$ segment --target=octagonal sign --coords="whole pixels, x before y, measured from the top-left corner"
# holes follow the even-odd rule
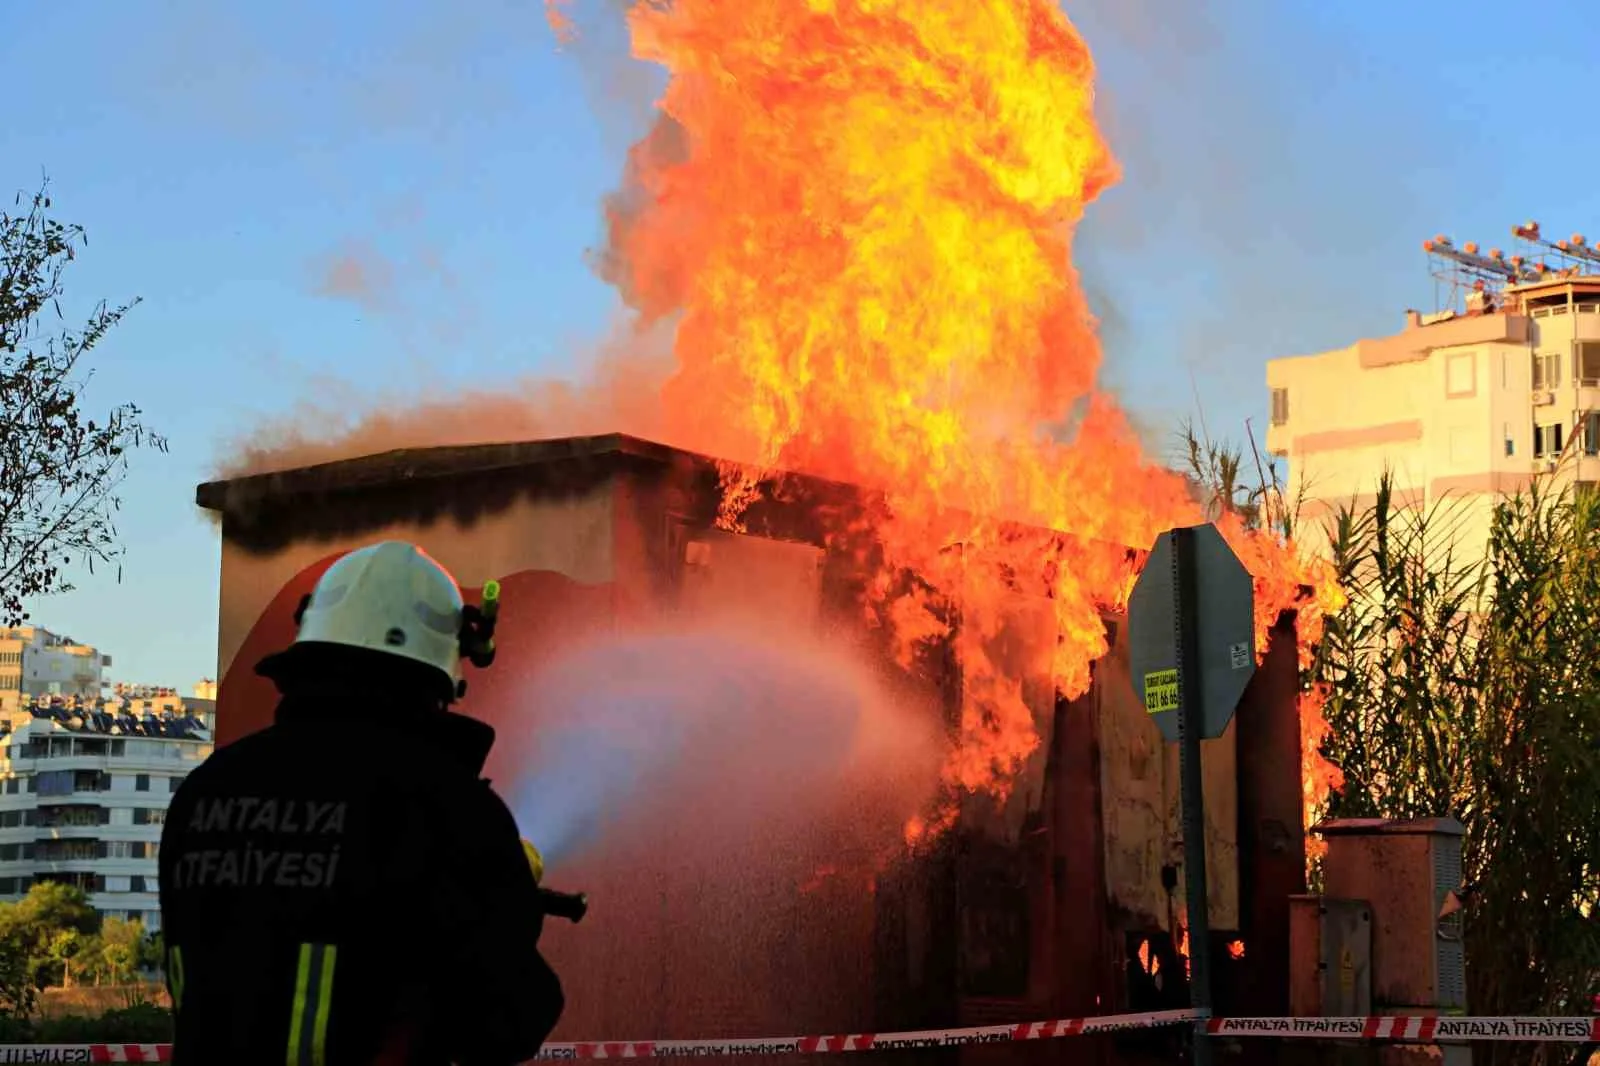
[[[1201,739],[1212,739],[1223,734],[1256,667],[1252,578],[1214,525],[1193,526],[1197,636],[1193,659],[1199,673]],[[1130,597],[1128,609],[1131,678],[1144,706],[1168,741],[1179,740],[1180,691],[1178,680],[1179,646],[1175,530],[1159,536]]]

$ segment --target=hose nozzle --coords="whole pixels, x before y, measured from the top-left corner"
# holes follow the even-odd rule
[[[479,669],[487,668],[494,662],[496,650],[494,636],[500,602],[501,587],[498,581],[490,580],[483,586],[481,606],[468,605],[463,608],[460,643],[462,656]]]
[[[575,924],[580,923],[587,914],[588,906],[587,894],[581,893],[569,894],[541,887],[538,891],[540,904],[546,915],[564,919]]]

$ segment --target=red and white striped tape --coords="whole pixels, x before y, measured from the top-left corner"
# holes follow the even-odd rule
[[[1167,1027],[1195,1022],[1199,1015],[1190,1009],[1002,1025],[874,1034],[870,1033],[729,1040],[667,1040],[636,1042],[583,1042],[546,1045],[541,1052],[540,1059],[634,1059],[697,1056],[810,1054],[913,1049],[1058,1038],[1121,1031]]]
[[[1577,1043],[1600,1042],[1600,1017],[1531,1017],[1372,1016],[1362,1017],[1280,1018],[1211,1018],[1207,1023],[1207,1032],[1217,1036],[1244,1037],[1279,1037],[1334,1040],[1365,1040],[1450,1043],[1486,1041],[1509,1042]]]
[[[145,1063],[167,1062],[171,1060],[171,1044],[63,1044],[35,1045],[0,1045],[0,1064],[23,1063],[113,1063],[122,1062]]]
[[[868,1033],[718,1040],[599,1041],[546,1044],[538,1057],[543,1060],[586,1059],[636,1059],[832,1053],[914,1049],[1049,1039],[1179,1026],[1195,1021],[1200,1015],[1188,1009],[1000,1025],[875,1034]],[[1481,1041],[1567,1043],[1600,1043],[1600,1017],[1505,1017],[1375,1016],[1314,1018],[1262,1017],[1211,1018],[1205,1028],[1213,1036],[1455,1043]],[[79,1045],[0,1045],[0,1066],[12,1063],[157,1063],[171,1060],[171,1044],[83,1044]]]
[[[748,1055],[808,1054],[908,1049],[1045,1039],[1179,1025],[1194,1022],[1199,1015],[1189,1009],[1002,1025],[895,1033],[823,1035],[725,1040],[677,1040],[546,1043],[538,1057],[542,1060],[585,1059],[636,1059]],[[171,1044],[96,1044],[88,1045],[0,1045],[0,1066],[11,1063],[79,1063],[166,1062],[171,1060]]]

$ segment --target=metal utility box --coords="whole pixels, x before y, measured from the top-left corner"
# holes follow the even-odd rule
[[[1290,1013],[1296,1017],[1346,1017],[1370,1015],[1372,1008],[1372,909],[1365,901],[1338,899],[1315,895],[1297,895],[1290,899]]]
[[[1455,922],[1439,920],[1448,895],[1462,885],[1462,824],[1452,818],[1393,821],[1371,819],[1326,821],[1316,828],[1329,845],[1324,862],[1325,891],[1332,898],[1367,900],[1372,912],[1372,998],[1377,1014],[1406,1007],[1458,1012],[1467,1009],[1463,946]]]

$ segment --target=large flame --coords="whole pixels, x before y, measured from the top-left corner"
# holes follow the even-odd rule
[[[795,469],[879,488],[886,494],[883,571],[872,590],[876,617],[892,628],[904,656],[951,628],[937,605],[955,599],[968,705],[945,774],[953,791],[1005,795],[1015,771],[1040,742],[1017,680],[992,664],[993,644],[1019,591],[1052,601],[1061,636],[1047,669],[1068,698],[1088,689],[1091,663],[1108,650],[1100,610],[1122,606],[1135,575],[1124,546],[1147,547],[1161,529],[1203,520],[1184,479],[1146,460],[1119,406],[1097,387],[1101,348],[1071,256],[1073,233],[1086,208],[1118,175],[1094,116],[1094,65],[1084,41],[1052,0],[640,0],[628,13],[636,56],[662,64],[670,74],[657,129],[631,152],[629,174],[638,195],[612,203],[608,271],[646,324],[677,314],[677,371],[663,397],[672,440],[763,469]],[[1301,639],[1317,639],[1317,601],[1298,602],[1311,575],[1290,544],[1249,534],[1228,517],[1220,524],[1257,579],[1258,648],[1283,607],[1301,606]],[[753,487],[730,470],[726,522],[734,525]],[[1326,794],[1327,772],[1308,755],[1308,803]],[[1010,523],[1071,533],[1071,540],[1016,536]],[[909,832],[914,835],[949,824],[953,806]],[[571,27],[552,0],[552,20],[563,34]]]

